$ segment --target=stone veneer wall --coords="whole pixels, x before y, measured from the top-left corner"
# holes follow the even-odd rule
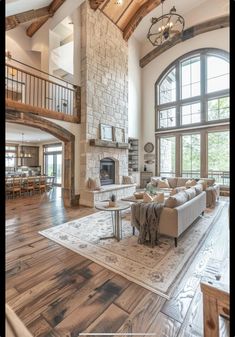
[[[98,177],[100,169],[100,159],[106,157],[110,157],[116,161],[115,183],[122,183],[122,176],[128,174],[128,150],[122,149],[99,147],[89,146],[89,139],[99,139],[99,124],[102,123],[118,127],[124,128],[126,141],[128,136],[128,46],[122,36],[122,32],[103,14],[99,10],[95,11],[90,9],[89,2],[85,1],[81,6],[82,37],[81,42],[82,51],[81,64],[81,128],[80,156],[81,166],[81,201],[83,200],[82,195],[82,190],[86,189],[86,182],[89,177]]]

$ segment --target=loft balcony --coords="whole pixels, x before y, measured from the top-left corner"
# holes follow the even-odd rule
[[[81,112],[80,103],[80,87],[72,84],[38,69],[27,65],[11,58],[10,61],[5,64],[5,88],[6,110],[17,110],[23,112],[30,112],[40,116],[76,123],[80,123],[80,116]]]

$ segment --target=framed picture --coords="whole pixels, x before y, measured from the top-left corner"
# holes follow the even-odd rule
[[[113,139],[113,127],[109,125],[103,124],[101,122],[100,127],[100,138],[101,140],[105,140],[112,141]]]
[[[123,128],[121,128],[115,127],[114,130],[114,140],[117,142],[124,143],[125,141],[125,133]]]

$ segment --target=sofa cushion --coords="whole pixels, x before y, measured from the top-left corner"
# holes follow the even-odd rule
[[[199,183],[198,183],[194,186],[195,192],[196,190],[196,195],[200,194],[203,190],[203,185]]]
[[[193,179],[191,180],[187,180],[185,184],[185,185],[187,188],[190,187],[195,186],[197,182],[195,182],[197,181]]]
[[[180,186],[182,187],[177,187],[172,190],[170,194],[170,196],[175,195],[175,194],[181,192],[179,191],[183,191],[187,189],[186,188],[185,186]]]
[[[172,196],[168,197],[165,202],[165,207],[173,208],[181,205],[188,201],[188,195],[184,192],[186,191],[182,191]]]
[[[188,196],[188,200],[189,200],[193,199],[196,195],[196,191],[195,188],[192,187],[187,189],[186,188],[185,192]]]
[[[185,184],[188,180],[188,178],[184,178],[180,177],[177,179],[177,187],[184,186],[185,186]]]
[[[170,188],[169,184],[167,179],[161,180],[160,178],[158,181],[157,187],[160,188]]]
[[[175,188],[177,187],[177,181],[178,179],[174,177],[175,178],[169,178],[171,177],[167,178],[168,182],[170,187],[174,189]]]

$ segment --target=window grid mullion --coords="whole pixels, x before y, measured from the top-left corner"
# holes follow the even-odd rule
[[[205,53],[201,53],[201,72],[200,76],[201,82],[200,80],[201,86],[201,123],[205,123],[207,120],[207,109],[208,107],[206,99],[206,90],[207,84],[206,86],[207,76],[206,58],[206,54]]]

